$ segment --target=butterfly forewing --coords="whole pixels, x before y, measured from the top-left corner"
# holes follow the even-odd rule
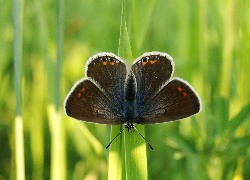
[[[98,123],[105,124],[120,124],[120,120],[114,112],[110,107],[109,105],[113,103],[109,101],[109,100],[103,93],[100,88],[96,85],[90,80],[85,78],[77,82],[68,95],[65,101],[65,111],[67,115],[76,119],[81,120],[88,122]]]
[[[174,64],[171,57],[167,54],[158,52],[149,52],[151,53],[146,53],[139,57],[132,66],[131,69],[133,73],[135,76],[137,87],[136,101],[138,113],[139,115],[142,113],[144,106],[146,103],[151,101],[151,99],[158,91],[162,86],[164,84],[171,78],[173,72]]]
[[[148,124],[161,123],[165,122],[172,121],[188,117],[197,113],[200,111],[200,101],[196,93],[193,89],[188,83],[183,80],[179,78],[173,78],[170,82],[165,85],[149,102],[144,105],[144,110],[141,115],[140,121],[137,123],[142,124]]]
[[[114,112],[119,114],[120,115],[123,109],[122,105],[124,101],[124,86],[127,72],[125,63],[118,57],[112,53],[100,53],[95,56],[89,60],[87,67],[86,75],[95,81],[101,87],[104,92],[105,96],[110,100],[110,105]]]

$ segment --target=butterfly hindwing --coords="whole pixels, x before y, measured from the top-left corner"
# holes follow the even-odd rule
[[[88,122],[98,123],[105,124],[120,124],[120,120],[119,119],[116,115],[113,110],[109,105],[112,104],[109,100],[97,85],[90,80],[86,78],[83,78],[83,79],[77,82],[71,90],[68,95],[65,101],[65,111],[67,115],[76,119],[81,120]]]
[[[143,106],[144,112],[142,112],[139,124],[150,124],[167,122],[176,120],[188,117],[195,114],[199,112],[201,108],[199,98],[193,88],[185,81],[179,78],[174,78],[166,84],[151,100],[151,101]]]

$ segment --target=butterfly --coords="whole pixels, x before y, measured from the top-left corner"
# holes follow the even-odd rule
[[[135,128],[134,124],[152,124],[169,122],[185,118],[193,115],[197,113],[201,110],[201,102],[199,97],[190,84],[180,78],[173,78],[174,64],[172,57],[164,52],[148,52],[137,58],[129,69],[123,60],[114,54],[105,52],[94,55],[87,61],[85,71],[85,77],[74,84],[67,96],[64,103],[65,111],[67,115],[73,118],[87,122],[111,125],[117,125],[124,124],[126,128],[130,131]],[[107,147],[110,145],[114,138]]]

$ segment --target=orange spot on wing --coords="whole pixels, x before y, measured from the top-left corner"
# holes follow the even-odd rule
[[[179,85],[178,87],[178,91],[181,92],[183,90]]]
[[[112,61],[111,60],[110,65],[114,66],[112,65],[114,65],[116,64]]]
[[[185,92],[183,92],[183,96],[186,97],[187,95],[187,93]]]
[[[107,61],[103,61],[103,63],[102,61],[103,65],[107,66],[105,65],[107,65]]]
[[[82,92],[83,94],[86,90],[87,89],[83,87],[80,91],[77,96],[78,96],[79,99],[82,95]]]
[[[142,65],[146,65],[148,63],[146,61],[142,61]]]
[[[87,89],[83,87],[80,92],[85,92],[86,90]]]
[[[156,61],[157,60],[153,59],[151,60],[150,61],[151,65],[152,64],[156,63]]]

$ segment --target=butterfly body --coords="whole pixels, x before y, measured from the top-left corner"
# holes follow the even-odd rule
[[[134,123],[141,124],[152,124],[173,121],[190,116],[199,112],[201,108],[199,97],[191,86],[185,81],[179,78],[172,78],[174,67],[172,57],[165,53],[157,52],[151,52],[144,54],[133,63],[130,70],[127,70],[126,66],[122,59],[112,53],[99,53],[88,60],[86,68],[86,77],[77,82],[70,91],[64,103],[66,114],[76,119],[88,122],[113,125],[124,124],[130,131],[134,127]]]
[[[123,122],[135,123],[136,121],[137,116],[136,113],[137,112],[136,105],[136,81],[134,76],[131,72],[128,76],[126,81],[125,84],[124,95],[125,93],[124,99],[125,103],[124,104],[124,115],[122,119]]]

